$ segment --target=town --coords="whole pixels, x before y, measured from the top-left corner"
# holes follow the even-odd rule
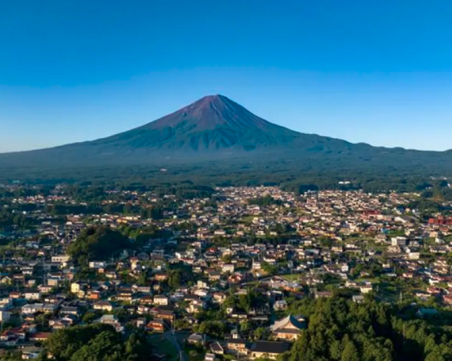
[[[19,184],[2,185],[0,224],[0,319],[1,325],[0,342],[3,358],[34,359],[43,354],[52,355],[46,345],[53,335],[68,329],[100,324],[111,326],[116,333],[124,337],[134,331],[145,336],[152,348],[149,360],[283,360],[312,322],[308,305],[340,296],[358,306],[370,301],[389,305],[398,304],[416,320],[442,317],[452,303],[452,259],[449,255],[452,248],[452,222],[439,211],[425,215],[416,206],[420,195],[415,193],[391,193],[371,194],[360,191],[311,191],[301,194],[286,192],[277,187],[222,187],[186,192],[172,192],[110,189],[77,196],[71,187],[63,184],[44,190]]]

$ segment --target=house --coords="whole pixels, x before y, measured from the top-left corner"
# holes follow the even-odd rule
[[[211,350],[213,354],[223,355],[224,354],[224,350],[223,348],[218,341],[216,341],[210,344],[210,350]]]
[[[225,273],[233,273],[235,269],[235,268],[234,264],[224,264],[222,268],[222,272]]]
[[[244,339],[240,337],[240,335],[236,329],[235,329],[231,331],[231,338],[227,339],[226,342],[226,346],[229,353],[245,355],[248,353],[247,344],[247,340]]]
[[[244,311],[237,310],[233,310],[230,314],[231,317],[234,318],[238,319],[242,319],[244,320],[248,318],[248,313]]]
[[[240,283],[244,281],[244,275],[240,273],[233,273],[235,274],[231,274],[228,278],[228,282],[232,284],[236,284]]]
[[[102,292],[98,290],[89,290],[87,293],[86,297],[91,300],[100,300],[102,297]]]
[[[194,333],[187,338],[187,343],[193,345],[202,345],[202,347],[205,343],[206,339],[205,335],[197,334],[199,333]]]
[[[41,342],[45,341],[50,337],[51,333],[52,332],[40,332],[30,336],[30,340],[32,341],[36,341]]]
[[[155,280],[160,282],[162,281],[166,281],[168,279],[168,275],[166,273],[158,272],[160,273],[156,273],[154,277]]]
[[[119,292],[116,296],[116,300],[129,303],[132,302],[133,297],[131,292],[123,291],[125,292]]]
[[[362,303],[366,300],[365,299],[363,295],[353,295],[352,298],[353,302],[358,303]]]
[[[66,255],[59,255],[55,256],[52,256],[51,261],[53,263],[66,263],[70,260],[70,256]]]
[[[82,286],[81,283],[75,282],[73,283],[71,283],[71,293],[77,294],[78,293],[82,290]]]
[[[226,299],[227,297],[225,293],[221,292],[216,292],[214,293],[213,294],[213,301],[216,303],[222,304]]]
[[[161,295],[157,295],[155,296],[154,297],[154,304],[156,304],[162,306],[167,306],[169,303],[168,297]]]
[[[276,360],[278,356],[289,350],[290,346],[287,342],[263,341],[257,341],[250,347],[250,359],[254,360],[260,358],[266,358]]]
[[[276,322],[270,328],[273,338],[277,339],[286,340],[293,340],[297,339],[302,329],[306,328],[306,324],[304,319],[300,317],[295,317],[290,315]]]
[[[28,300],[39,300],[41,297],[41,292],[39,291],[25,291],[24,294],[24,298]]]
[[[54,286],[46,285],[39,285],[38,287],[39,291],[43,294],[47,294],[51,292]]]
[[[41,353],[42,349],[38,347],[25,347],[22,349],[22,353],[21,358],[24,360],[30,360],[38,358],[39,354]]]
[[[279,311],[279,310],[283,310],[287,309],[288,305],[286,300],[276,300],[273,306],[274,310]]]
[[[50,304],[34,303],[36,304],[28,304],[23,306],[21,310],[22,310],[22,314],[26,315],[30,315],[39,312],[48,313],[52,313],[56,311],[58,307],[58,305]]]
[[[155,332],[162,333],[165,331],[165,324],[163,319],[158,319],[158,318],[149,322],[146,327],[149,331]]]
[[[329,291],[316,291],[315,294],[315,299],[321,298],[323,297],[327,298],[331,298],[333,295],[333,293]]]
[[[8,276],[5,276],[0,279],[0,284],[7,285],[11,285],[13,281],[13,279],[12,278]]]
[[[210,296],[210,294],[208,290],[204,289],[198,289],[194,291],[193,294],[200,297],[200,298],[204,298],[204,299]]]
[[[198,280],[197,283],[197,287],[200,289],[208,289],[209,287],[208,283],[207,282],[202,280]]]
[[[138,318],[132,321],[132,322],[135,327],[140,328],[144,328],[146,325],[146,318]]]
[[[166,320],[170,322],[173,322],[175,318],[175,314],[173,310],[168,309],[164,309],[158,308],[155,313],[156,315],[156,317]]]
[[[149,294],[151,291],[151,287],[149,286],[143,286],[133,285],[132,288],[133,292],[138,292],[146,294]]]
[[[144,315],[151,314],[151,307],[144,305],[139,305],[137,308],[137,313],[140,315]]]
[[[119,321],[114,315],[103,315],[101,318],[96,321],[94,322],[96,322],[104,324],[108,324],[114,327],[117,332],[123,332],[124,330],[124,328]]]
[[[17,342],[18,341],[25,341],[26,337],[26,330],[23,328],[17,328],[9,329],[7,330],[2,332],[0,336],[0,341],[4,341],[13,340]]]
[[[17,291],[13,291],[9,293],[9,297],[12,299],[20,299],[22,296],[23,295],[19,292]]]
[[[105,276],[110,279],[117,279],[118,277],[117,273],[114,271],[113,270],[105,272]]]
[[[48,278],[47,283],[48,286],[54,287],[58,287],[60,280],[57,278]]]
[[[221,272],[219,271],[213,270],[208,272],[208,277],[210,281],[217,281],[221,279]]]
[[[76,307],[62,307],[60,311],[60,314],[65,315],[70,315],[79,316],[80,312],[80,310]]]
[[[246,339],[238,338],[236,339],[233,338],[226,340],[226,346],[228,350],[228,352],[236,354],[240,354],[244,355],[248,353],[247,345],[247,341]]]
[[[102,261],[92,261],[90,262],[89,263],[89,268],[94,269],[99,269],[104,268],[106,267],[106,263]]]
[[[368,285],[364,285],[360,286],[360,290],[362,294],[366,294],[372,291],[373,289],[372,285],[370,284],[366,284]]]
[[[71,325],[70,324],[68,321],[60,319],[56,319],[58,320],[49,320],[49,326],[51,326],[52,330],[62,329],[67,327]]]
[[[113,308],[112,304],[108,301],[100,301],[96,303],[95,303],[93,307],[94,309],[95,310],[111,312],[113,309]]]

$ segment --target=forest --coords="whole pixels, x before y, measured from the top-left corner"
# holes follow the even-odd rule
[[[452,314],[448,311],[442,311],[441,315],[427,319],[421,319],[416,316],[416,308],[409,304],[395,304],[391,305],[377,302],[369,296],[363,304],[355,303],[339,291],[334,298],[307,299],[291,303],[289,312],[296,315],[303,315],[309,320],[308,327],[303,334],[295,343],[290,351],[283,356],[284,361],[421,361],[443,361],[452,360]]]
[[[42,361],[50,359],[58,361],[140,361],[149,360],[149,357],[152,353],[152,349],[146,340],[146,336],[141,333],[133,332],[126,336],[116,332],[112,326],[101,324],[92,324],[85,326],[77,326],[56,331],[51,336],[44,344],[44,350],[39,357],[39,361]]]

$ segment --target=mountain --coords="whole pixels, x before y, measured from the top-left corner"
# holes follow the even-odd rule
[[[237,103],[220,94],[205,97],[175,112],[140,127],[102,139],[38,150],[5,154],[0,154],[0,167],[6,162],[12,165],[25,163],[32,164],[61,162],[80,163],[86,162],[127,160],[133,158],[134,161],[144,160],[148,162],[159,156],[174,158],[234,156],[252,155],[259,151],[276,152],[302,147],[320,150],[328,143],[333,143],[337,148],[348,149],[350,143],[330,138],[302,134],[269,122],[255,115]]]
[[[63,168],[93,166],[142,164],[165,164],[169,162],[196,163],[206,160],[233,160],[238,163],[253,161],[260,162],[268,167],[280,162],[288,162],[311,169],[340,168],[374,168],[383,167],[411,169],[424,168],[442,170],[450,170],[452,162],[451,152],[425,152],[395,148],[373,147],[363,143],[353,144],[346,141],[317,135],[296,132],[269,122],[255,115],[240,105],[222,95],[215,95],[205,97],[169,115],[132,130],[97,140],[32,151],[0,154],[0,170],[6,171],[30,168]]]
[[[256,116],[243,107],[224,96],[216,95],[214,96],[207,96],[171,114],[138,128],[107,138],[91,142],[91,145],[97,146],[106,151],[110,151],[111,147],[123,147],[129,149],[153,149],[174,151],[215,152],[224,150],[237,151],[248,151],[264,147],[285,145],[298,138],[300,134],[269,122]]]

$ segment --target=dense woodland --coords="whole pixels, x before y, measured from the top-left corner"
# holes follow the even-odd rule
[[[317,300],[309,299],[293,303],[290,308],[290,312],[307,316],[309,320],[308,327],[301,338],[296,342],[291,350],[283,359],[290,361],[325,361],[329,360],[350,361],[419,361],[423,360],[432,361],[452,360],[452,317],[449,312],[444,311],[441,316],[428,319],[420,319],[415,316],[414,308],[407,304],[390,305],[377,302],[370,297],[362,304],[355,303],[343,296],[338,295],[330,299],[322,298]]]
[[[68,183],[83,186],[94,184],[107,184],[139,189],[144,187],[165,188],[195,185],[217,186],[240,185],[246,186],[269,185],[278,185],[290,190],[298,191],[332,189],[362,189],[370,192],[389,191],[422,191],[432,183],[432,177],[437,178],[452,176],[451,170],[428,163],[415,166],[409,163],[390,165],[384,162],[362,162],[356,163],[337,160],[298,160],[287,158],[273,160],[267,155],[266,157],[212,160],[188,160],[182,163],[169,161],[161,164],[134,164],[130,162],[124,164],[87,166],[74,168],[67,166],[56,168],[44,167],[34,168],[30,166],[25,170],[18,167],[4,168],[0,175],[0,182],[11,182],[16,180],[37,184],[50,184]]]
[[[77,326],[56,331],[51,336],[44,344],[45,352],[40,354],[38,361],[54,360],[57,361],[142,361],[149,360],[152,353],[152,349],[146,339],[145,335],[135,332],[131,332],[126,337],[116,332],[112,326],[100,324],[93,324],[85,326]],[[9,355],[5,355],[3,359],[13,361],[22,359],[13,353]]]

